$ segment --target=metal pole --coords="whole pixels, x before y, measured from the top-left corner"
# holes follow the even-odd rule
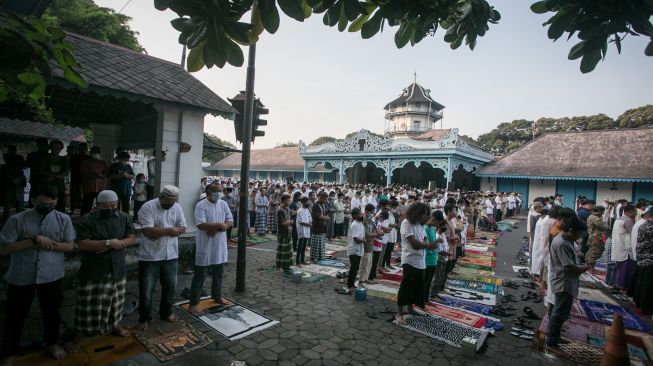
[[[238,225],[238,241],[236,271],[236,292],[242,292],[245,290],[246,266],[246,243],[248,231],[247,222],[247,218],[249,214],[247,204],[248,199],[250,155],[253,119],[254,95],[255,67],[255,62],[256,44],[249,45],[248,61],[246,81],[246,96],[244,108],[243,135],[243,139],[241,159],[240,194]],[[252,15],[252,21],[254,20]]]

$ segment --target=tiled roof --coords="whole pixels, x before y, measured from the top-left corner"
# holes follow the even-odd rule
[[[228,115],[236,112],[230,105],[201,82],[177,64],[108,43],[71,33],[67,33],[66,38],[74,47],[76,60],[81,64],[83,76],[91,85],[137,96],[142,96],[153,99],[184,104],[201,108],[218,115]],[[53,66],[53,76],[63,77],[63,71]]]
[[[65,126],[58,127],[53,125],[7,118],[5,117],[0,117],[0,135],[9,135],[34,138],[44,137],[44,138],[61,140],[65,142],[72,141],[85,142],[84,130],[80,128]]]
[[[425,132],[415,137],[413,137],[414,140],[431,141],[436,141],[441,139],[447,134],[450,132],[450,129],[440,129],[436,130],[433,130]]]
[[[407,102],[421,102],[430,103],[433,108],[437,110],[441,110],[445,108],[444,106],[434,100],[430,96],[430,90],[424,88],[420,85],[415,82],[403,89],[402,94],[398,98],[387,104],[383,109],[387,110],[403,105]]]
[[[528,143],[497,161],[480,168],[476,173],[483,176],[518,177],[584,178],[598,178],[604,180],[653,180],[653,156],[650,152],[650,147],[653,140],[653,129],[627,129],[625,130],[610,130],[556,133],[546,134]]]
[[[280,148],[260,149],[255,149],[251,150],[250,161],[250,170],[286,170],[303,171],[304,161],[299,155],[299,147],[278,147]],[[206,170],[240,170],[241,162],[241,153],[233,153],[210,167]]]

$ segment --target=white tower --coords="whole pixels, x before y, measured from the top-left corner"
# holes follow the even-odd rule
[[[421,134],[435,129],[436,122],[441,121],[443,117],[443,110],[445,107],[431,98],[429,90],[416,83],[416,75],[414,82],[403,90],[399,97],[384,107],[386,124],[385,134],[393,138],[411,138]]]

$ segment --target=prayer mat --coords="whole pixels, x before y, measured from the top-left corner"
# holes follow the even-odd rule
[[[376,290],[370,289],[369,285],[366,285],[367,289],[367,295],[370,296],[387,300],[394,302],[398,301],[397,300],[397,293],[390,293]]]
[[[198,307],[202,312],[196,316],[188,312],[189,301],[185,301],[175,304],[193,316],[231,341],[236,340],[280,323],[230,300],[228,305],[221,305],[208,298],[200,300]]]
[[[393,286],[389,286],[384,284],[376,283],[378,284],[367,284],[365,285],[368,290],[373,290],[381,292],[395,294],[395,296],[398,292],[398,287]]]
[[[484,240],[489,239],[496,239],[502,236],[503,234],[499,232],[479,231],[475,234],[475,238],[480,238],[480,239]],[[481,239],[483,238],[485,238],[485,239]]]
[[[586,365],[600,365],[603,354],[603,349],[589,345],[589,344],[581,342],[572,341],[567,344],[560,344],[559,348],[566,352],[570,357],[568,359],[576,363]]]
[[[492,270],[484,270],[475,268],[458,266],[453,270],[452,275],[459,274],[468,274],[486,276],[490,277],[495,275],[495,272]]]
[[[487,258],[471,258],[467,256],[459,258],[458,259],[457,265],[463,265],[467,264],[483,266],[490,267],[495,267],[496,265],[496,261],[495,259]]]
[[[491,277],[469,274],[462,274],[452,275],[448,279],[455,280],[459,280],[474,281],[491,284],[498,285],[503,285],[503,279],[496,277]]]
[[[332,267],[339,268],[343,269],[348,267],[347,264],[343,263],[342,261],[331,259],[324,259],[317,262],[318,265]]]
[[[325,246],[325,250],[330,250],[338,252],[341,251],[346,250],[346,248],[344,248],[341,246],[329,243],[328,242]]]
[[[235,239],[230,239],[227,243],[229,248],[236,248],[238,245],[238,241]],[[257,245],[255,244],[257,243],[248,240],[247,242],[246,240],[246,246],[249,247]]]
[[[329,239],[327,243],[330,244],[340,246],[340,247],[347,246],[347,239],[336,239],[334,238],[330,240]]]
[[[587,343],[591,336],[592,337],[603,336],[605,325],[598,323],[589,321],[589,320],[572,316],[567,320],[566,320],[561,331],[562,336],[570,340]],[[545,334],[548,332],[548,313],[545,313],[539,328],[539,330]]]
[[[616,301],[602,291],[601,290],[583,287],[579,287],[579,291],[577,297],[578,300],[589,300],[604,303],[615,305],[619,305]]]
[[[385,279],[393,281],[401,282],[403,278],[403,274],[401,273],[381,273],[380,276]]]
[[[473,258],[496,258],[496,252],[492,251],[480,251],[468,250],[466,247],[465,252],[465,256],[470,256]]]
[[[91,365],[96,366],[102,366],[111,364],[142,353],[146,352],[145,348],[132,336],[126,337],[120,337],[110,334],[83,339],[80,343],[80,350],[70,354],[65,358],[60,360],[53,360],[46,351],[35,352],[21,357],[16,357],[13,363],[16,366],[87,366]]]
[[[651,333],[651,328],[631,310],[617,305],[607,304],[599,302],[584,300],[579,300],[584,312],[587,316],[588,320],[602,323],[610,325],[613,319],[613,315],[617,313],[622,315],[625,328],[641,331],[647,333]]]
[[[487,266],[475,264],[465,263],[461,263],[459,259],[459,262],[457,266],[459,268],[466,268],[474,270],[483,271],[494,271],[495,266]]]
[[[156,319],[150,322],[148,330],[141,332],[135,332],[136,339],[151,353],[161,362],[168,361],[205,347],[211,343],[211,339],[202,332],[193,328],[181,319],[177,319],[176,323],[172,323],[162,320]]]
[[[472,244],[481,245],[485,245],[489,247],[493,247],[497,244],[495,239],[482,239],[478,237],[476,237],[476,238],[468,240],[466,245]]]
[[[309,283],[315,283],[320,282],[325,279],[329,277],[329,276],[317,274],[313,274],[306,272],[302,272],[302,282]],[[292,278],[292,272],[288,272],[284,271],[282,276],[293,279]]]
[[[452,320],[470,327],[477,328],[483,328],[487,321],[487,318],[478,315],[472,314],[462,309],[455,308],[446,306],[444,305],[438,304],[434,306],[432,305],[426,305],[424,310],[430,314],[439,316],[447,319]]]
[[[374,281],[378,284],[383,285],[394,288],[398,290],[399,286],[400,286],[400,282],[392,280],[385,279],[381,278],[378,278]]]
[[[490,252],[489,249],[490,248],[486,245],[469,243],[469,241],[465,246],[465,253],[483,253]]]
[[[503,295],[504,293],[502,286],[496,286],[491,284],[480,282],[466,280],[462,280],[446,279],[446,286],[452,288],[459,288],[477,291],[485,293]]]
[[[330,276],[331,277],[335,277],[337,273],[344,271],[344,268],[340,268],[324,266],[311,263],[313,264],[302,265],[301,270],[315,274],[322,275]]]
[[[445,288],[443,292],[447,295],[455,298],[473,302],[485,305],[496,306],[496,295],[492,294],[483,293],[475,291],[463,289],[459,289]]]
[[[474,328],[431,314],[429,315],[408,315],[404,316],[406,323],[403,327],[425,335],[445,343],[454,347],[459,348],[463,338],[470,337],[476,339],[476,350],[478,351],[485,341],[489,331]]]
[[[490,306],[475,303],[450,297],[443,294],[435,301],[437,302],[450,307],[459,308],[476,313],[487,316],[491,314],[492,307]]]

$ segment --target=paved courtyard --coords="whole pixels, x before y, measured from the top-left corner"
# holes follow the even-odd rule
[[[390,301],[369,296],[365,302],[358,302],[351,296],[337,294],[334,289],[342,286],[336,279],[330,277],[320,282],[297,284],[273,269],[276,243],[270,242],[247,248],[247,287],[245,293],[234,292],[236,249],[229,249],[229,264],[225,269],[224,296],[280,322],[274,326],[236,341],[230,341],[179,309],[175,312],[194,327],[201,330],[214,341],[205,348],[164,363],[166,365],[242,365],[242,361],[249,365],[504,365],[519,365],[564,364],[559,360],[553,360],[540,353],[532,351],[532,342],[514,337],[509,334],[511,318],[504,318],[505,329],[488,338],[485,347],[472,359],[463,357],[460,350],[417,333],[392,324],[393,315],[386,312],[394,310],[395,304]],[[499,240],[499,263],[511,263],[523,235],[521,228]],[[125,366],[162,365],[152,354],[144,353],[113,364]],[[71,327],[75,303],[75,293],[68,290],[63,310],[65,327]],[[35,301],[26,336],[37,339],[39,331],[37,304]],[[183,300],[180,296],[183,289],[190,286],[192,274],[180,274],[177,295],[179,301]],[[127,302],[136,300],[137,282],[129,281]],[[125,318],[124,323],[128,325],[136,323],[136,312]],[[537,311],[542,312],[541,304],[530,304]],[[0,303],[0,312],[4,317],[4,303]],[[506,290],[519,296],[520,290]],[[515,307],[528,305],[517,302]],[[208,279],[205,287],[209,289],[210,283]]]

